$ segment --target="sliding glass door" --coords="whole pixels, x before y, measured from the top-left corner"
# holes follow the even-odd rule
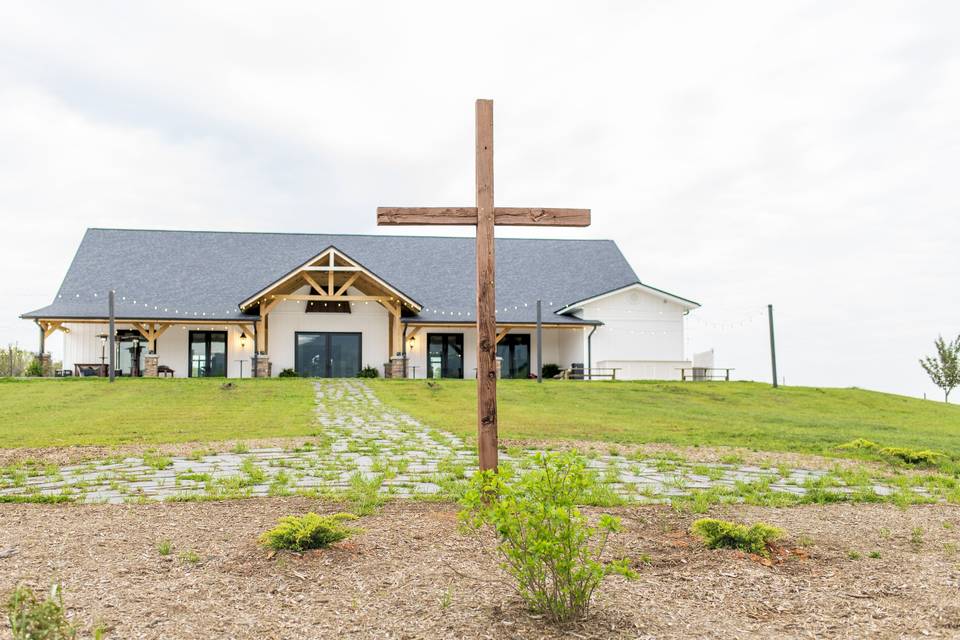
[[[190,377],[225,377],[227,373],[227,333],[222,331],[189,331],[189,338],[190,364],[188,373]]]
[[[295,337],[295,367],[298,374],[304,377],[355,377],[362,367],[362,333],[296,332]]]
[[[428,377],[435,378],[464,378],[463,368],[464,364],[463,334],[436,334],[432,333],[427,335],[427,357]]]

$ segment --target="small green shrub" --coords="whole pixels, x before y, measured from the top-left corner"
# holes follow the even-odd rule
[[[379,372],[377,368],[369,365],[360,370],[357,374],[357,378],[379,378]]]
[[[14,640],[74,640],[77,636],[77,630],[67,619],[60,586],[55,584],[46,600],[40,601],[30,588],[23,586],[17,587],[10,595],[7,602],[8,618]]]
[[[933,467],[937,466],[947,461],[948,457],[942,453],[929,450],[915,450],[902,447],[886,447],[879,450],[880,454],[886,457],[896,459],[909,465]]]
[[[158,542],[157,546],[157,550],[160,556],[169,556],[172,551],[172,544],[169,539],[165,539]]]
[[[276,550],[288,550],[300,552],[309,549],[322,548],[349,537],[359,530],[342,524],[348,520],[356,520],[357,516],[346,513],[323,516],[310,512],[303,516],[285,516],[280,519],[277,526],[261,535],[260,544]]]
[[[288,378],[299,377],[299,375],[294,369],[290,368],[286,368],[281,370],[277,377],[282,378]]]
[[[551,379],[557,376],[561,370],[557,364],[549,363],[542,366],[542,377],[546,379]]]
[[[856,450],[860,449],[873,450],[879,450],[881,446],[876,443],[866,439],[858,438],[849,442],[841,444],[836,447],[839,449],[851,449]]]
[[[782,530],[764,523],[757,523],[749,527],[744,525],[717,519],[705,518],[694,522],[690,531],[703,540],[706,545],[711,548],[732,548],[769,557],[768,545],[785,534]]]
[[[40,360],[35,358],[30,363],[26,368],[23,375],[30,377],[39,377],[43,376],[43,368]]]
[[[608,575],[619,574],[629,579],[637,576],[626,559],[603,561],[603,554],[611,535],[621,530],[620,520],[607,514],[601,515],[596,524],[591,525],[578,509],[583,497],[591,494],[595,478],[586,472],[583,459],[571,453],[537,455],[532,469],[517,478],[511,466],[502,466],[499,472],[486,471],[475,475],[461,503],[466,507],[460,514],[461,523],[469,530],[490,529],[498,535],[502,566],[516,581],[519,593],[531,609],[561,623],[585,616],[595,590]]]
[[[920,450],[903,447],[884,447],[877,443],[861,438],[837,446],[838,449],[868,450],[889,461],[902,463],[913,466],[936,467],[944,465],[950,461],[950,457],[941,452],[929,450]]]

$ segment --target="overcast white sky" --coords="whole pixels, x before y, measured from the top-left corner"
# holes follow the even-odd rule
[[[50,302],[86,227],[374,233],[376,205],[470,205],[473,199],[473,99],[495,99],[497,203],[507,205],[590,207],[594,226],[575,230],[500,229],[500,235],[615,238],[642,281],[703,303],[689,325],[689,352],[715,346],[718,365],[736,367],[739,378],[769,379],[765,304],[776,305],[779,367],[788,384],[852,386],[940,397],[916,363],[938,334],[959,334],[960,2],[483,2],[340,2],[20,2],[0,0],[0,342],[16,341],[36,350],[37,329],[17,315]],[[437,229],[401,228],[401,233],[437,233]]]

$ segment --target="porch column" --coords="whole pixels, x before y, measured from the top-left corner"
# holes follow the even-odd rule
[[[158,377],[159,358],[156,354],[151,352],[144,356],[144,377]]]

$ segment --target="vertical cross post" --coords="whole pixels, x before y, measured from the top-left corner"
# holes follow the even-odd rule
[[[524,208],[494,208],[493,156],[493,100],[476,100],[476,149],[475,153],[476,207],[377,207],[378,225],[476,225],[476,294],[478,430],[478,444],[479,464],[481,470],[496,469],[498,428],[496,389],[496,319],[494,225],[531,226],[588,226],[590,222],[590,209]]]
[[[477,368],[478,422],[478,443],[479,465],[481,470],[496,469],[498,460],[497,444],[496,355],[494,217],[493,148],[493,100],[476,100],[476,191],[477,223],[476,234],[477,316],[476,320],[478,340]]]

